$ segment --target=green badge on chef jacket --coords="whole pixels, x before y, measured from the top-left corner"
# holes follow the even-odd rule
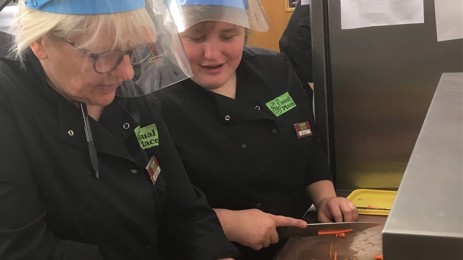
[[[139,142],[140,146],[142,149],[146,149],[154,147],[159,145],[159,139],[158,132],[156,124],[153,123],[144,127],[137,126],[134,130],[134,132]]]
[[[297,106],[296,105],[296,104],[291,97],[288,92],[285,92],[285,93],[274,99],[266,103],[266,105],[277,117],[287,112]]]

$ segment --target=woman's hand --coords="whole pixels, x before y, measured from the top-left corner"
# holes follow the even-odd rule
[[[327,198],[319,202],[317,209],[317,214],[319,222],[333,222],[331,221],[340,222],[347,222],[356,221],[358,217],[358,211],[356,207],[350,201],[345,198],[341,197],[330,197],[332,198]]]
[[[358,216],[358,211],[354,204],[345,198],[341,197],[337,197],[334,187],[332,182],[328,180],[321,180],[306,186],[306,191],[310,197],[311,197],[316,208],[317,209],[318,221],[323,222],[348,222],[357,220]]]
[[[257,209],[251,209],[236,211],[221,209],[215,209],[224,230],[225,234],[229,240],[251,248],[255,250],[259,250],[270,245],[278,242],[279,240],[278,234],[276,228],[282,226],[293,226],[303,228],[308,224],[303,220],[294,218],[270,214]]]

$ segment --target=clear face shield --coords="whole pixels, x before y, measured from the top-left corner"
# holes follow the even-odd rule
[[[88,64],[82,64],[82,71],[88,71],[90,65],[97,74],[111,73],[117,69],[128,56],[133,67],[134,73],[133,79],[123,81],[116,91],[116,96],[127,97],[133,97],[145,95],[159,89],[173,84],[192,76],[190,67],[182,46],[173,20],[164,0],[25,0],[25,7],[27,8],[60,15],[79,16],[80,24],[71,30],[62,25],[57,36],[88,56]],[[64,23],[69,20],[63,19]]]
[[[171,85],[181,81],[192,76],[190,66],[182,45],[173,19],[169,10],[165,4],[165,0],[146,0],[146,8],[150,16],[153,20],[156,34],[156,40],[149,46],[149,50],[140,50],[137,61],[133,62],[135,71],[134,81],[126,82],[118,89],[118,95],[123,96],[140,96]]]
[[[255,31],[262,32],[268,31],[269,28],[267,18],[263,7],[260,0],[168,0],[167,2],[171,11],[174,20],[177,26],[179,32],[183,32],[192,26],[201,22],[208,21],[218,21],[230,23]]]

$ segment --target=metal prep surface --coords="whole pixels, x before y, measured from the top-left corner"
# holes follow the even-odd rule
[[[463,259],[463,73],[444,73],[441,78],[424,122],[402,180],[394,203],[383,231],[383,244],[384,258],[396,260],[409,259]]]

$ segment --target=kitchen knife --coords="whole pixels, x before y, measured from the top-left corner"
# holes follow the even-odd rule
[[[334,231],[339,230],[354,229],[350,232],[364,231],[363,230],[379,225],[381,223],[369,222],[333,222],[331,223],[315,223],[307,224],[307,228],[287,227],[278,227],[277,229],[280,239],[296,237],[316,236],[319,235],[319,231]]]

